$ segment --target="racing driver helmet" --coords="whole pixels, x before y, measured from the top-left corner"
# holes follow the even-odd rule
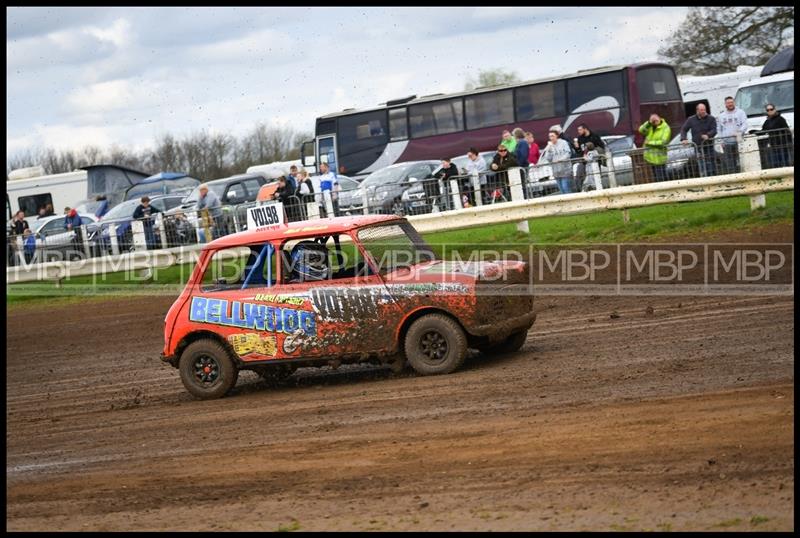
[[[328,251],[325,246],[313,241],[301,241],[293,247],[291,254],[291,282],[317,281],[326,279],[329,275],[328,256]]]

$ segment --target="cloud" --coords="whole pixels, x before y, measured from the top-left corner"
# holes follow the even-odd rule
[[[91,140],[103,146],[148,143],[159,133],[184,134],[200,128],[241,134],[260,122],[284,122],[299,131],[313,131],[315,118],[350,107],[369,108],[396,97],[461,91],[466,76],[493,67],[514,71],[525,81],[615,63],[632,63],[654,57],[660,43],[683,19],[687,8],[513,8],[175,8],[9,9],[7,28],[7,138],[10,151],[34,142],[79,147]]]

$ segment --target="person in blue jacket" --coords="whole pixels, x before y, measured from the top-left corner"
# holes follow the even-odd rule
[[[82,225],[81,217],[78,214],[76,209],[72,208],[67,208],[67,212],[64,226],[67,231],[76,230]]]

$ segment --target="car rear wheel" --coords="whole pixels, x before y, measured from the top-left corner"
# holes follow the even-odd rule
[[[235,384],[238,378],[238,370],[232,359],[228,350],[219,342],[209,339],[203,339],[194,342],[187,347],[182,354],[179,363],[180,377],[187,391],[199,399],[211,399],[223,397]]]
[[[466,334],[456,321],[446,315],[438,314],[428,314],[414,321],[408,331],[405,338],[404,347],[407,359],[414,370],[423,375],[434,375],[451,373],[460,367],[466,358],[467,348]]]
[[[527,337],[528,330],[524,330],[513,334],[508,337],[502,342],[492,345],[479,347],[480,351],[486,354],[499,354],[517,352],[524,344]]]

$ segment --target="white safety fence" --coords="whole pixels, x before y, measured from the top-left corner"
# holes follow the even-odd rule
[[[735,196],[750,196],[752,209],[765,206],[765,193],[794,189],[794,167],[784,167],[711,177],[648,183],[623,187],[615,187],[589,192],[549,196],[531,199],[517,198],[502,204],[492,204],[408,217],[421,233],[478,227],[515,221],[521,230],[528,231],[528,220],[542,217],[586,213],[614,209],[623,209],[669,203],[705,200]],[[121,254],[69,261],[59,261],[34,264],[24,263],[7,269],[7,284],[46,280],[58,281],[75,276],[104,274],[108,272],[150,270],[194,261],[203,244],[181,245],[165,249],[146,250],[147,242],[142,223],[133,223],[137,229],[134,233],[134,245],[146,248]],[[523,183],[521,169],[512,169],[508,171],[510,192],[519,194]],[[757,168],[757,164],[745,161],[742,166]]]

